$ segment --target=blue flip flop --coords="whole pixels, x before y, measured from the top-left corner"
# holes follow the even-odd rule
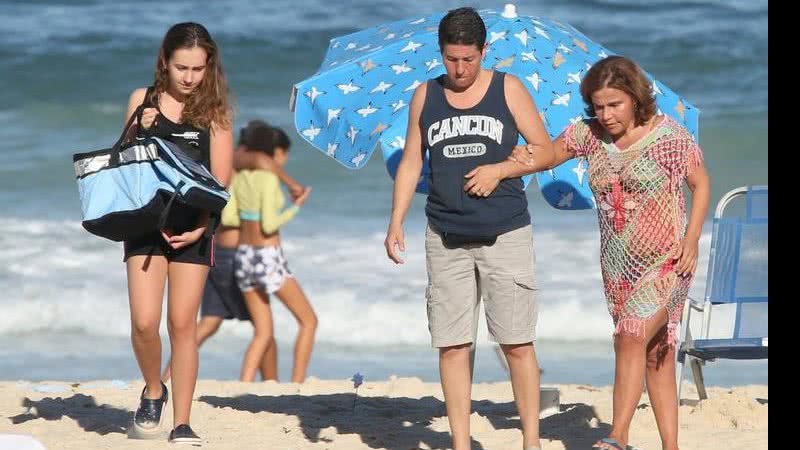
[[[626,450],[621,444],[614,439],[610,438],[604,438],[599,441],[601,442],[612,446],[618,450]],[[593,446],[592,449],[595,450],[593,449],[603,450],[603,448],[598,446]]]

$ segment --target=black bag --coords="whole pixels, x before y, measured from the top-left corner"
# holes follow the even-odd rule
[[[489,246],[494,244],[497,240],[497,236],[482,236],[468,235],[446,232],[442,232],[441,235],[445,246],[449,248],[455,248],[465,246]]]
[[[135,119],[140,124],[143,107],[141,105],[131,117],[118,140],[111,148],[85,153],[73,154],[73,161],[80,195],[84,228],[96,235],[116,241],[130,240],[164,228],[173,205],[211,215],[205,235],[210,236],[219,222],[219,217],[229,198],[224,186],[216,180],[206,167],[188,157],[176,144],[142,133],[129,143],[122,144]]]

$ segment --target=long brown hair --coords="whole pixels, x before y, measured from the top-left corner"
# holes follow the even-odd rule
[[[210,130],[212,124],[226,128],[231,128],[230,115],[232,111],[228,97],[228,89],[217,45],[212,38],[206,28],[197,23],[186,22],[173,25],[167,32],[162,42],[156,63],[154,89],[149,100],[153,104],[158,104],[158,95],[166,90],[169,84],[168,62],[174,52],[179,49],[191,49],[197,47],[204,49],[207,55],[206,68],[203,79],[197,88],[186,98],[182,114],[182,121],[189,123],[194,126]]]
[[[604,88],[613,88],[623,91],[631,97],[634,103],[634,112],[635,122],[637,126],[645,123],[657,113],[657,106],[651,90],[651,85],[647,77],[638,65],[630,59],[620,56],[611,56],[599,61],[592,66],[582,81],[580,87],[581,96],[586,106],[586,112],[591,118],[596,116],[591,97],[597,91]]]

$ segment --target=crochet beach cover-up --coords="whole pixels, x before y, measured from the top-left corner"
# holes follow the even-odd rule
[[[614,321],[616,335],[622,333],[644,338],[646,321],[665,307],[669,319],[667,331],[659,342],[660,347],[676,345],[678,325],[692,278],[676,276],[673,257],[684,236],[686,225],[685,199],[682,186],[687,176],[704,163],[702,152],[687,130],[668,116],[657,116],[657,126],[625,150],[617,148],[610,137],[596,120],[581,121],[569,126],[563,134],[567,149],[588,163],[588,181],[597,205],[601,242],[601,266],[608,309]]]

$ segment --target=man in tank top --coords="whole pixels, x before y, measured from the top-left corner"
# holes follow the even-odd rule
[[[441,381],[455,450],[470,450],[469,422],[471,398],[470,348],[475,339],[480,301],[484,302],[490,338],[500,345],[509,364],[515,398],[522,424],[524,450],[539,449],[539,372],[533,344],[538,310],[531,221],[521,176],[541,170],[548,165],[553,154],[552,145],[533,101],[523,84],[515,76],[480,68],[486,49],[486,28],[479,14],[472,8],[459,8],[448,13],[439,24],[439,44],[447,73],[418,87],[412,99],[404,154],[395,179],[392,214],[385,244],[388,256],[396,263],[403,262],[397,251],[406,251],[402,224],[408,210],[423,163],[424,150],[428,152],[430,164],[429,191],[425,210],[428,221],[425,238],[428,284],[426,292],[429,327],[433,346],[439,348]],[[529,167],[507,159],[521,134],[528,143],[541,148],[542,160]]]

